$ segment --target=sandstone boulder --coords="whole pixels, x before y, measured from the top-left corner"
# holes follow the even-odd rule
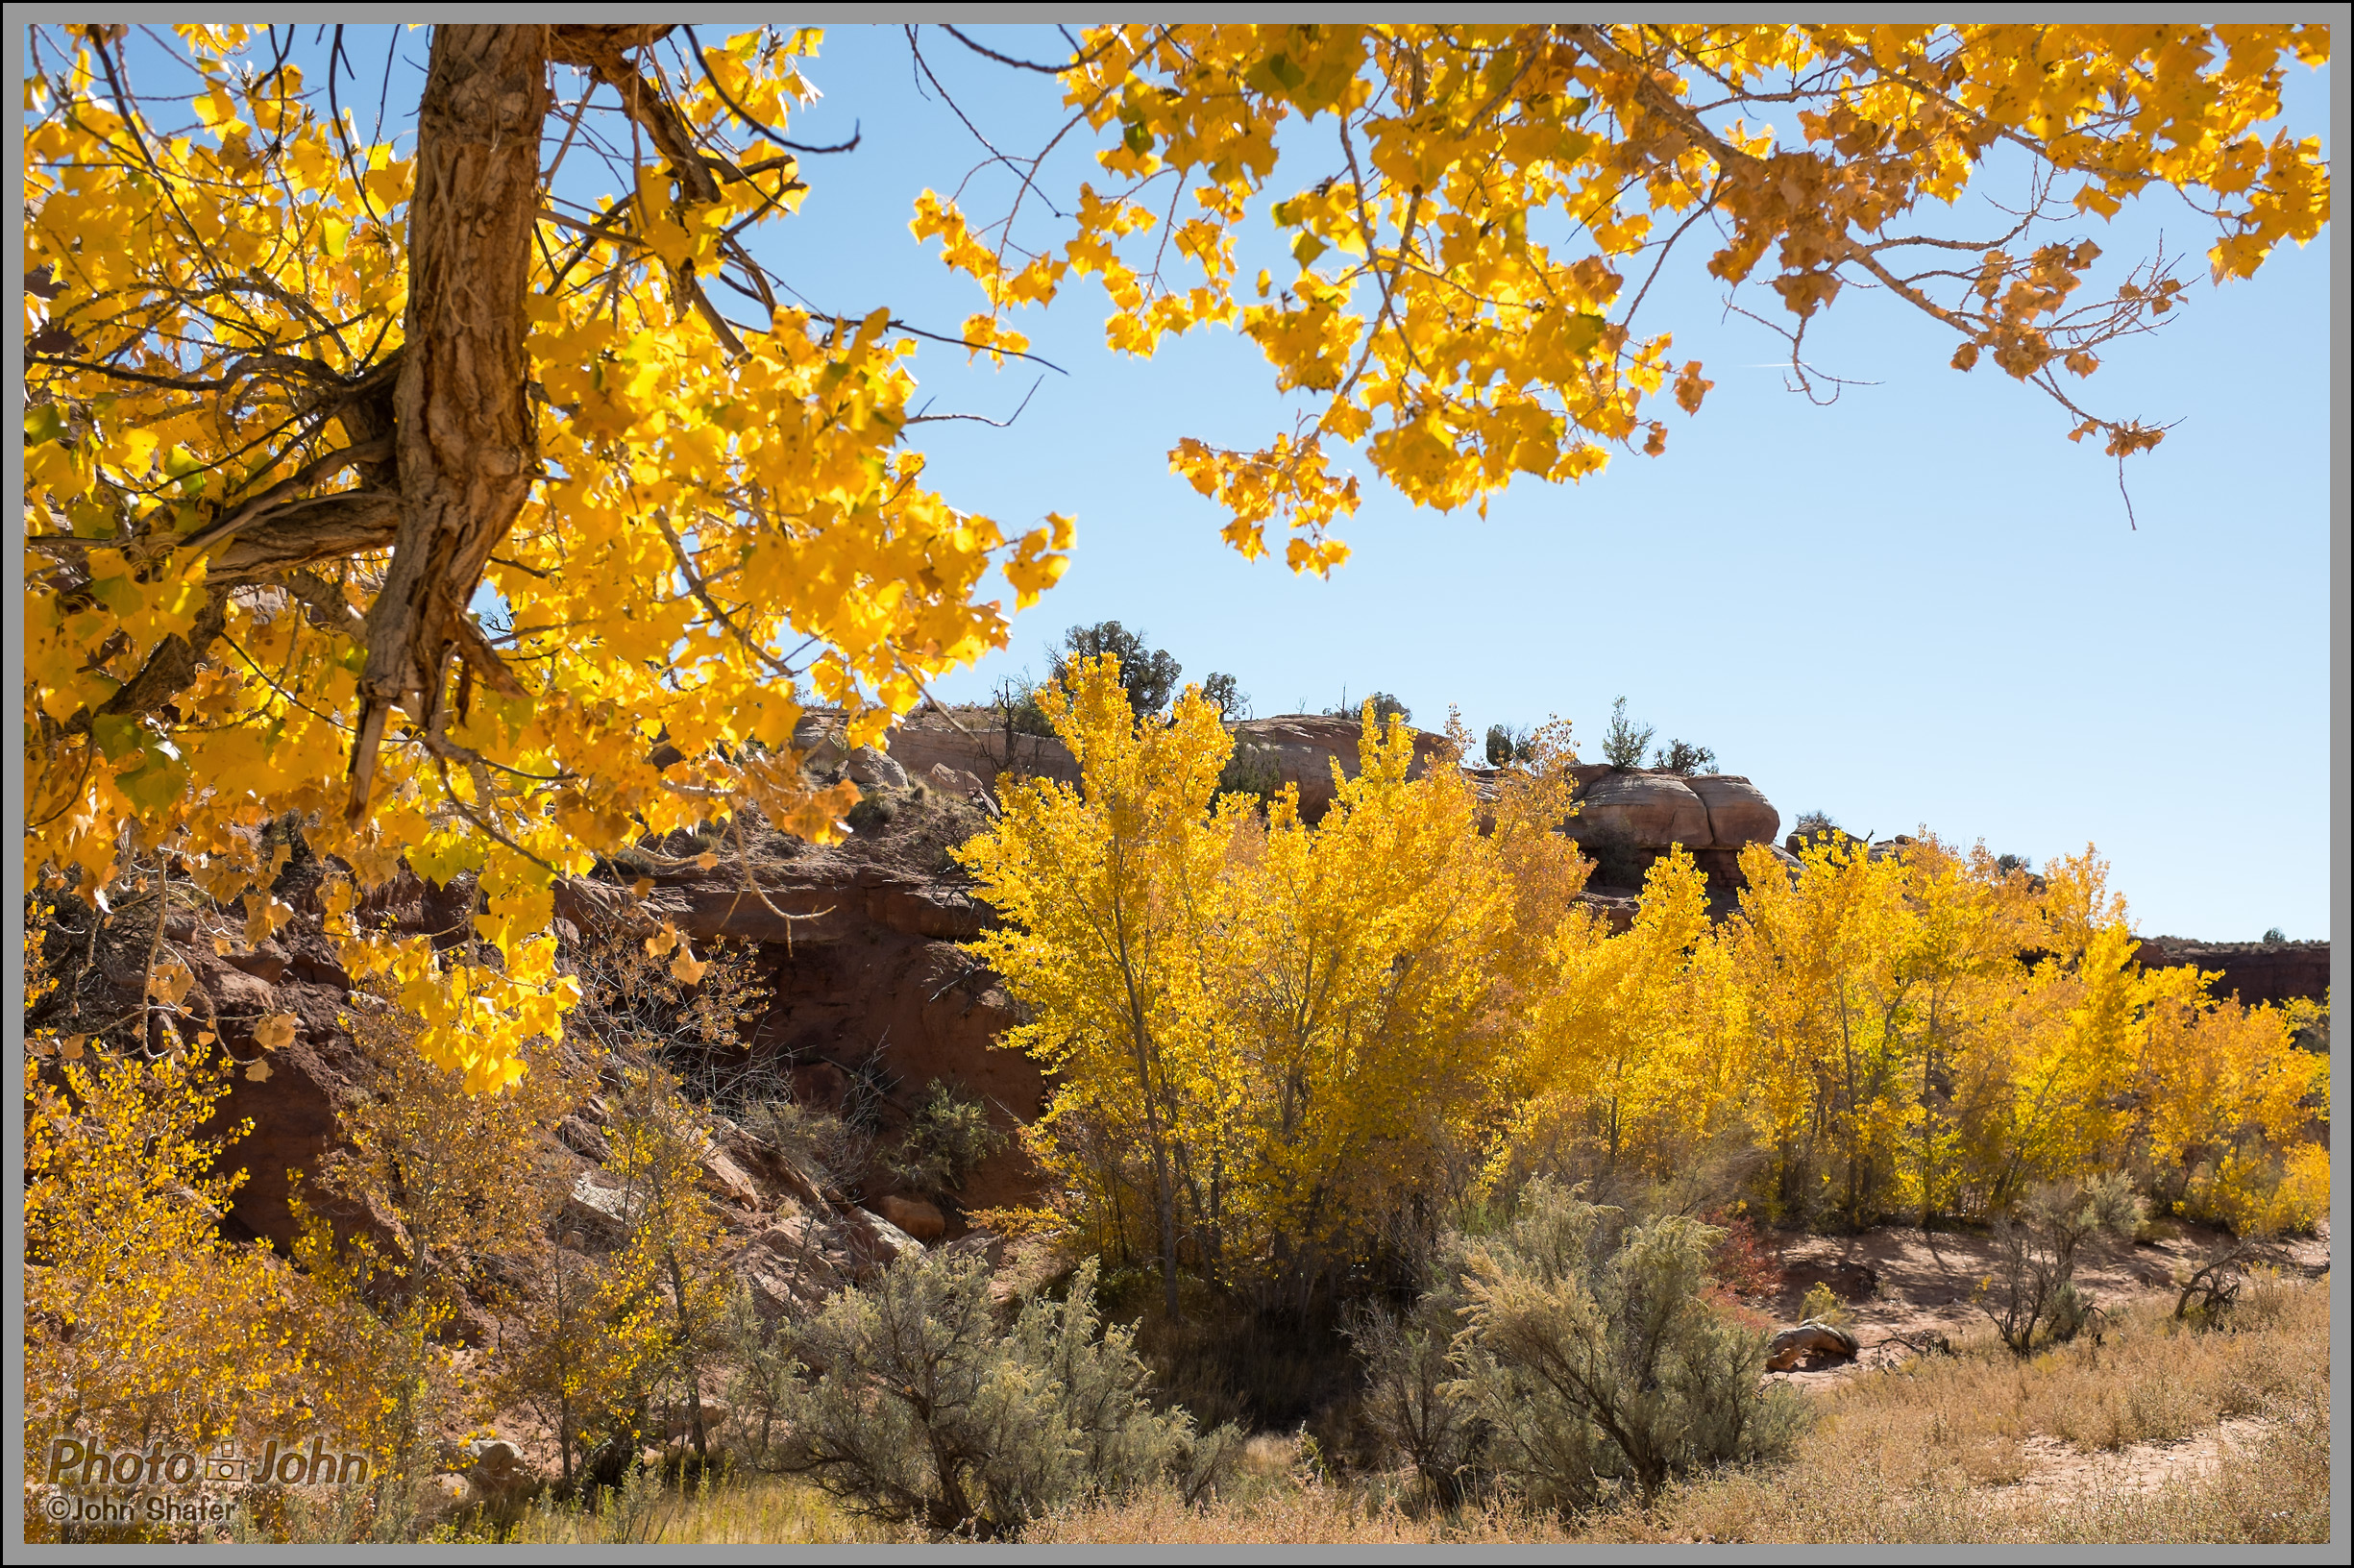
[[[799,1215],[771,1225],[752,1235],[730,1260],[730,1268],[749,1286],[756,1309],[767,1318],[796,1314],[839,1289],[851,1273],[851,1262],[839,1237],[815,1216]]]
[[[901,762],[871,747],[860,747],[849,754],[844,770],[853,782],[870,789],[885,788],[902,790],[908,787],[909,773]]]
[[[940,1239],[946,1231],[945,1217],[936,1206],[920,1199],[888,1194],[877,1201],[874,1206],[876,1212],[918,1241],[927,1244]]]
[[[902,1258],[920,1255],[924,1251],[924,1244],[888,1219],[869,1209],[851,1207],[844,1215],[846,1231],[852,1243],[852,1252],[859,1273],[869,1275]]]
[[[589,1250],[610,1250],[620,1244],[628,1232],[625,1194],[619,1188],[601,1185],[590,1171],[581,1171],[576,1177],[554,1224],[556,1234]]]
[[[1663,849],[1677,843],[1694,848],[1710,846],[1714,843],[1708,810],[1684,777],[1674,774],[1614,770],[1587,785],[1581,796],[1579,815],[1570,821],[1570,834],[1582,841],[1598,831],[1613,828],[1625,833],[1639,849]]]
[[[1687,781],[1706,811],[1712,842],[1719,847],[1736,848],[1751,843],[1773,844],[1779,831],[1779,815],[1764,795],[1748,778],[1735,775],[1701,775]]]
[[[986,795],[986,787],[983,781],[971,772],[942,763],[934,763],[922,775],[924,782],[935,789],[953,797],[972,798]]]

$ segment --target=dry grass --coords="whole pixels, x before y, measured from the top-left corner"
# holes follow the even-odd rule
[[[2158,1300],[2122,1311],[2099,1345],[2082,1341],[2021,1364],[1987,1338],[1965,1344],[1962,1354],[1858,1375],[1823,1397],[1823,1417],[1785,1464],[1698,1480],[1671,1489],[1648,1513],[1631,1505],[1569,1522],[1493,1507],[1448,1515],[1411,1507],[1394,1485],[1320,1485],[1312,1478],[1264,1476],[1241,1497],[1197,1511],[1157,1495],[1042,1520],[1025,1539],[1067,1543],[1340,1543],[1668,1542],[1778,1543],[2296,1542],[2329,1538],[2329,1310],[2327,1286],[2269,1281],[2251,1291],[2235,1333],[2179,1333]],[[2211,1462],[2187,1464],[2156,1485],[2137,1484],[2135,1459],[2238,1419],[2257,1434],[2244,1448],[2217,1443]]]
[[[1631,1541],[2030,1543],[2071,1541],[2279,1542],[2329,1537],[2328,1287],[2271,1282],[2254,1291],[2237,1333],[2175,1333],[2163,1302],[2146,1302],[2122,1313],[2100,1345],[2080,1341],[2023,1364],[1981,1341],[1958,1356],[1859,1376],[1826,1399],[1825,1417],[1782,1468],[1703,1480],[1674,1490],[1648,1516],[1629,1507],[1586,1521],[1586,1539]],[[2258,1438],[2244,1450],[2219,1446],[2215,1459],[2174,1483],[2146,1489],[2129,1482],[2132,1465],[2071,1462],[2083,1456],[2133,1454],[2204,1433],[2236,1417],[2259,1417]],[[2038,1436],[2068,1445],[2054,1458],[2029,1451]]]

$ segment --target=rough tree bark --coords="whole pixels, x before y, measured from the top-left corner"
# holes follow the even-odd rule
[[[526,305],[539,196],[539,139],[551,104],[548,27],[448,25],[435,27],[418,116],[417,180],[408,226],[409,294],[395,406],[395,446],[401,487],[400,516],[387,577],[369,613],[349,814],[365,815],[379,747],[396,704],[421,728],[433,724],[454,647],[499,688],[521,692],[464,617],[491,552],[518,517],[533,479],[537,456],[535,423],[527,393]]]

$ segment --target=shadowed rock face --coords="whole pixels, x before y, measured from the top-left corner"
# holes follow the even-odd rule
[[[2260,943],[2205,943],[2182,937],[2167,936],[2142,939],[2136,957],[2146,968],[2195,966],[2200,969],[2221,971],[2222,978],[2212,989],[2219,994],[2237,994],[2244,1003],[2284,1003],[2293,999],[2325,1000],[2330,988],[2330,945],[2329,942]]]

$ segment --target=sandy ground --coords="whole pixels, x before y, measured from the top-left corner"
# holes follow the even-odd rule
[[[1783,1325],[1798,1321],[1800,1302],[1813,1284],[1825,1283],[1847,1303],[1854,1320],[1848,1326],[1864,1347],[1858,1360],[1807,1366],[1782,1376],[1801,1388],[1822,1387],[1850,1376],[1862,1367],[1892,1362],[1912,1353],[1893,1336],[1958,1335],[1988,1321],[1971,1302],[1974,1288],[1992,1270],[1995,1248],[1989,1237],[1966,1233],[1886,1226],[1852,1237],[1790,1236],[1781,1237],[1782,1289],[1775,1296],[1751,1300]],[[2169,1222],[2164,1240],[2089,1247],[2079,1258],[2077,1280],[2097,1300],[2116,1301],[2175,1290],[2174,1281],[2230,1244],[2228,1237],[2200,1227]],[[2319,1237],[2294,1239],[2268,1247],[2262,1261],[2315,1277],[2328,1270],[2330,1255],[2326,1222]]]
[[[2024,1471],[2017,1484],[2016,1503],[2031,1506],[2066,1492],[2156,1492],[2213,1466],[2227,1450],[2246,1450],[2265,1433],[2268,1423],[2258,1417],[2233,1417],[2188,1438],[2167,1443],[2139,1442],[2112,1452],[2082,1450],[2060,1438],[2038,1434],[2023,1441]]]

